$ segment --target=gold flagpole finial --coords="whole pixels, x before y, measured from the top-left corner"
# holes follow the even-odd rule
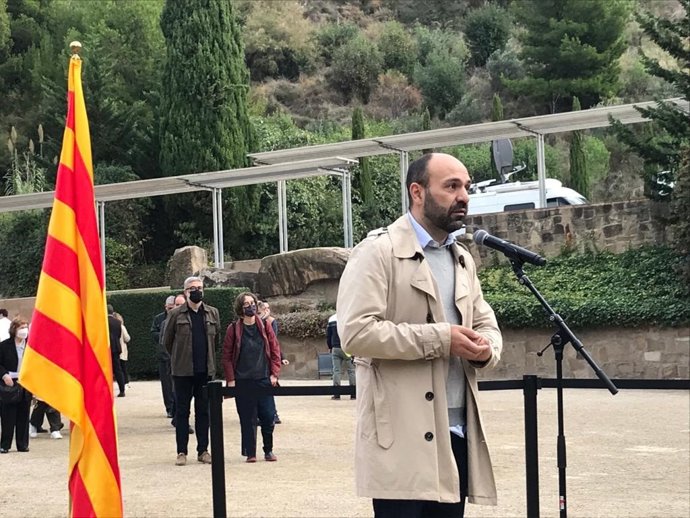
[[[75,59],[80,59],[79,54],[82,49],[82,44],[78,41],[72,41],[70,44],[70,48],[72,52],[72,58]]]

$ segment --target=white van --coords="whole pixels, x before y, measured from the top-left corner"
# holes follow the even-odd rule
[[[535,209],[539,204],[539,181],[497,183],[495,179],[473,185],[470,190],[468,214],[482,214],[516,210]],[[559,180],[553,179],[545,179],[547,207],[588,204],[588,200],[575,190],[563,186]]]

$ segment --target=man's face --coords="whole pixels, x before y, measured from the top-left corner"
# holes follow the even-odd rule
[[[462,228],[464,219],[467,214],[469,199],[468,191],[471,181],[467,170],[459,161],[447,159],[441,160],[432,159],[428,166],[428,184],[424,191],[423,213],[426,220],[435,227],[446,232],[450,233]]]
[[[187,287],[184,291],[186,297],[189,299],[191,293],[197,291],[204,293],[203,292],[203,283],[200,281],[192,281]]]
[[[185,304],[186,302],[186,300],[184,296],[178,295],[175,299],[174,307],[178,307]]]
[[[165,304],[165,311],[168,312],[173,308],[176,307],[172,304]]]

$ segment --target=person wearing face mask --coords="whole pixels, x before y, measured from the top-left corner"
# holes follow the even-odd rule
[[[163,345],[171,357],[171,368],[175,397],[175,423],[177,452],[176,465],[183,466],[187,461],[189,434],[190,401],[194,398],[195,428],[197,443],[197,459],[200,463],[211,464],[211,456],[208,451],[209,439],[209,405],[207,392],[205,387],[215,374],[215,355],[220,335],[220,317],[217,309],[203,302],[203,280],[198,277],[188,277],[184,282],[184,292],[186,303],[170,310],[163,331]]]
[[[8,453],[14,436],[16,440],[17,451],[24,452],[29,452],[29,420],[32,395],[22,387],[18,382],[19,375],[26,346],[28,334],[28,321],[18,316],[11,323],[9,331],[10,337],[0,343],[0,377],[4,386],[9,387],[18,386],[19,393],[13,401],[4,400],[0,411],[0,422],[2,429],[0,437],[0,453]],[[3,393],[3,398],[7,396]]]
[[[257,317],[257,298],[253,293],[243,292],[235,299],[234,309],[238,319],[228,326],[223,345],[222,359],[227,385],[238,387],[235,400],[241,428],[242,453],[248,463],[256,463],[256,437],[253,418],[257,417],[260,425],[263,443],[264,461],[275,462],[277,458],[273,451],[273,441],[275,404],[273,395],[258,395],[256,388],[277,386],[281,365],[280,348],[272,327]]]

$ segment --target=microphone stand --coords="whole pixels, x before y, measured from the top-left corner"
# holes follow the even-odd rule
[[[587,361],[599,379],[601,379],[613,395],[619,391],[610,379],[598,366],[584,348],[581,342],[569,328],[561,316],[555,312],[523,271],[524,260],[516,254],[506,254],[518,279],[519,283],[527,287],[538,300],[547,313],[549,321],[553,323],[559,330],[552,336],[549,344],[537,354],[541,356],[549,346],[553,347],[556,363],[557,413],[558,418],[557,463],[559,474],[559,500],[560,518],[567,518],[566,491],[566,445],[564,431],[562,368],[563,352],[566,344],[570,342],[579,355]]]

